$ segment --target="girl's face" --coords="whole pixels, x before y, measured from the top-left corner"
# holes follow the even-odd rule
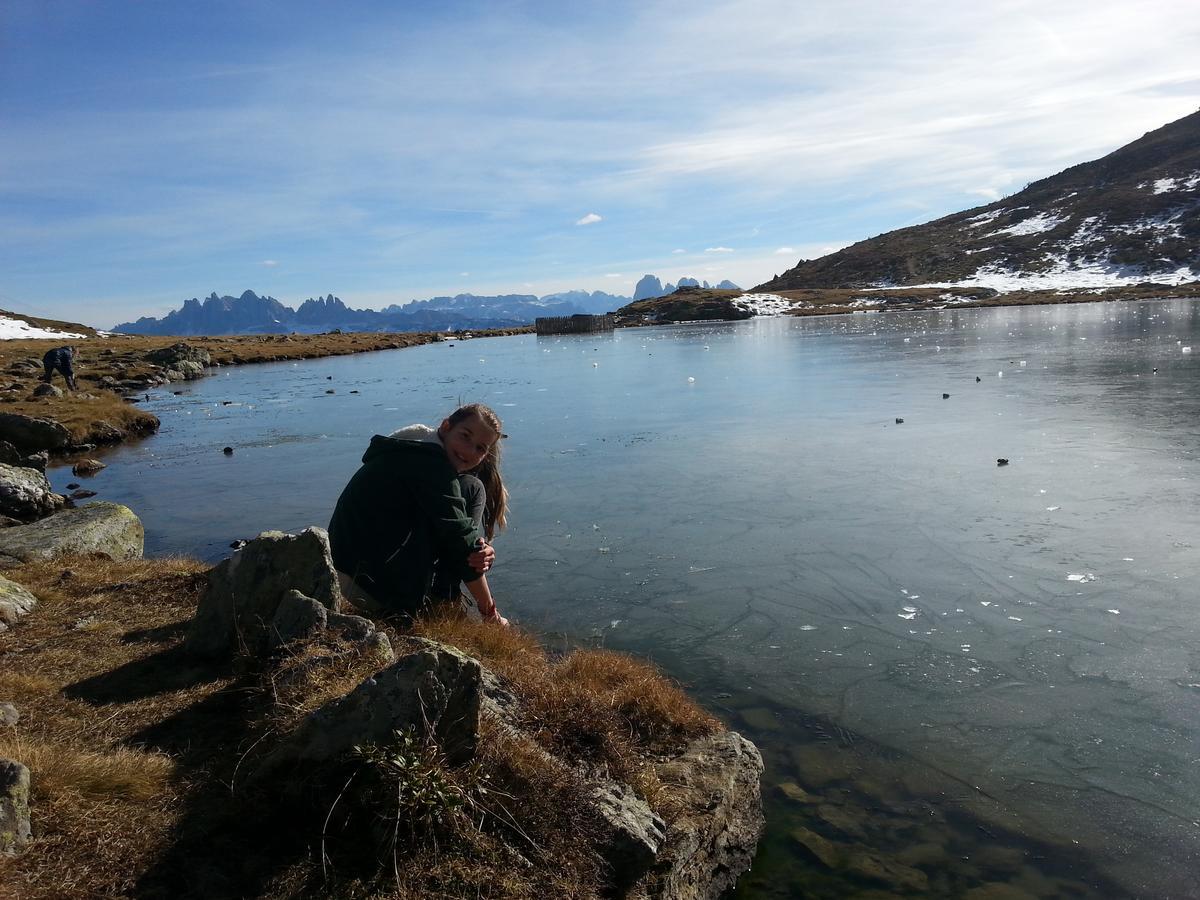
[[[499,439],[499,435],[482,421],[478,415],[471,415],[453,426],[446,418],[439,427],[438,432],[449,460],[457,472],[462,473],[472,470],[481,463],[494,443]]]

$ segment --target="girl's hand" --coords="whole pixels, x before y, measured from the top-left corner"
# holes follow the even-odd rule
[[[468,564],[474,569],[481,574],[486,573],[492,567],[495,557],[495,552],[491,545],[481,539],[477,544],[477,549],[468,556]]]

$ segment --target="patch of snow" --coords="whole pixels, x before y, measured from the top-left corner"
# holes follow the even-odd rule
[[[1037,234],[1051,230],[1066,221],[1066,219],[1053,216],[1049,213],[1043,212],[1012,225],[988,234],[994,236],[1006,234],[1017,236]]]
[[[1188,176],[1159,178],[1152,183],[1154,195],[1180,190],[1193,190],[1200,186],[1200,172],[1196,172]],[[1150,182],[1143,182],[1137,186],[1143,188],[1150,186]]]
[[[745,294],[733,300],[733,305],[739,309],[751,312],[755,316],[777,316],[789,313],[794,307],[810,305],[802,301],[794,302],[780,296],[772,294]]]
[[[37,327],[23,320],[0,316],[0,340],[51,338],[85,338],[87,335]]]
[[[993,221],[1002,214],[1009,212],[1009,210],[1003,209],[995,210],[977,215],[966,220],[966,222],[970,223],[975,227],[980,227]]]

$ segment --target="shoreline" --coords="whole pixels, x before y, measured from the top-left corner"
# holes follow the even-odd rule
[[[162,424],[157,417],[138,409],[138,394],[149,388],[205,377],[216,367],[301,360],[407,348],[452,339],[506,336],[531,332],[532,326],[455,332],[283,334],[180,337],[115,334],[83,338],[14,339],[0,342],[0,368],[8,380],[0,385],[0,440],[12,443],[20,454],[46,453],[48,458],[60,459],[156,433]],[[61,375],[52,381],[53,392],[39,387],[44,352],[67,342],[79,348],[75,366],[77,391],[63,391]],[[39,435],[30,435],[29,419],[48,421],[52,425],[38,429]]]

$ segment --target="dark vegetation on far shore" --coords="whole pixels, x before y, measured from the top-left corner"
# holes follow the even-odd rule
[[[303,804],[278,787],[247,786],[255,754],[295,728],[310,710],[347,692],[387,661],[329,637],[292,645],[282,663],[272,666],[244,658],[214,664],[185,656],[181,640],[205,582],[205,565],[185,559],[123,561],[78,557],[28,565],[4,572],[39,596],[38,608],[0,638],[0,695],[22,710],[18,728],[0,730],[0,756],[21,760],[31,769],[34,840],[22,857],[0,860],[0,897],[27,900],[86,896],[503,898],[598,897],[606,875],[590,840],[586,787],[577,770],[547,763],[546,749],[590,772],[606,772],[629,783],[669,824],[675,813],[670,789],[659,782],[653,763],[694,738],[720,730],[719,724],[651,666],[617,653],[589,649],[550,656],[531,635],[453,616],[419,623],[413,633],[458,647],[487,665],[519,699],[521,736],[485,716],[476,759],[452,766],[421,740],[377,749],[303,785]],[[379,847],[379,817],[424,821],[421,829],[399,830],[386,848]],[[385,628],[399,653],[412,639]]]

